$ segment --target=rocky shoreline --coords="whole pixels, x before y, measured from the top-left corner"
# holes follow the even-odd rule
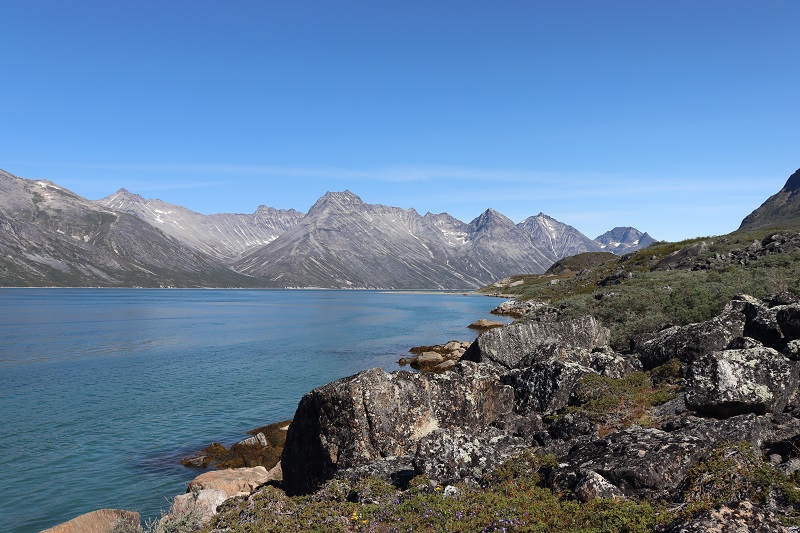
[[[543,487],[583,503],[600,499],[650,503],[676,510],[697,509],[677,515],[664,531],[790,531],[781,521],[795,520],[800,510],[800,490],[791,480],[800,475],[800,302],[782,303],[739,295],[716,317],[705,322],[670,328],[632,340],[630,353],[618,353],[609,346],[610,331],[591,316],[560,320],[557,311],[528,316],[546,304],[501,303],[502,312],[520,314],[528,319],[481,333],[473,343],[454,342],[412,349],[416,357],[404,360],[424,372],[366,370],[305,393],[287,430],[280,461],[271,469],[259,466],[207,472],[191,483],[186,494],[176,497],[172,513],[163,519],[175,522],[191,518],[197,528],[221,512],[212,532],[228,531],[234,516],[248,516],[268,490],[280,487],[282,496],[328,494],[336,483],[352,486],[366,479],[379,479],[402,491],[422,477],[452,496],[467,487],[479,487],[501,465],[533,454],[556,458],[545,466],[534,466]],[[268,434],[258,431],[241,446],[263,446]],[[732,478],[737,490],[723,489]]]

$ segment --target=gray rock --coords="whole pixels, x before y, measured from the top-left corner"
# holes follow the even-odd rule
[[[662,331],[657,334],[637,347],[643,367],[647,370],[663,365],[672,358],[677,358],[685,362],[691,362],[694,358],[713,351],[723,350],[734,338],[743,336],[746,318],[741,312],[728,306],[722,314],[708,321],[682,326],[675,326]]]
[[[551,414],[566,406],[579,380],[583,375],[597,372],[577,363],[560,361],[556,359],[549,359],[545,361],[532,363],[527,369],[512,369],[501,377],[502,382],[514,388],[515,404],[515,412],[524,415],[532,411],[543,414]]]
[[[760,414],[768,412],[782,412],[798,385],[798,365],[771,348],[758,347],[746,349],[713,352],[695,359],[690,366],[687,379],[686,398],[687,405],[692,409],[716,417],[726,417],[750,412]]]
[[[522,440],[508,435],[494,428],[484,428],[473,433],[468,433],[458,428],[438,429],[420,439],[413,463],[417,472],[423,474],[443,485],[453,484],[466,479],[477,481],[485,474],[510,458],[531,447]]]
[[[593,471],[587,471],[574,488],[574,492],[576,496],[580,501],[587,502],[596,499],[618,499],[623,497],[622,491],[599,474]]]
[[[500,328],[488,331],[478,337],[463,356],[462,360],[493,363],[506,368],[523,368],[529,366],[533,361],[546,359],[553,356],[554,350],[581,349],[591,350],[607,345],[610,333],[608,329],[602,326],[590,315],[581,318],[556,322],[534,322],[516,323]]]
[[[486,427],[510,415],[513,407],[513,389],[500,383],[498,375],[487,366],[462,362],[451,372],[440,374],[424,374],[401,371],[389,373],[379,369],[373,369],[327,384],[304,395],[289,429],[282,459],[285,486],[290,493],[307,493],[331,477],[339,470],[363,465],[380,458],[414,456],[420,438],[438,429],[459,427],[467,432]]]

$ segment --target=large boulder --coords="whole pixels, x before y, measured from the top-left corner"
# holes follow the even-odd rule
[[[743,336],[746,318],[741,312],[729,305],[720,315],[708,321],[681,326],[674,326],[659,332],[651,338],[636,346],[644,369],[648,370],[662,365],[673,358],[677,358],[684,362],[690,362],[697,357],[713,351],[723,350],[734,338]]]
[[[442,374],[424,374],[401,371],[388,373],[380,369],[373,369],[327,384],[304,395],[299,404],[294,421],[290,427],[282,459],[284,485],[289,493],[309,493],[336,474],[338,470],[363,465],[381,458],[415,455],[419,439],[439,428],[463,428],[467,433],[488,426],[511,414],[514,398],[512,389],[501,383],[497,374],[490,367],[462,361],[453,371]]]
[[[495,428],[486,428],[470,433],[457,428],[436,430],[422,438],[419,443],[413,463],[417,473],[426,475],[431,479],[443,485],[452,484],[464,480],[478,480],[489,471],[530,447],[521,439],[510,436]]]
[[[525,369],[512,369],[501,377],[502,382],[513,387],[515,396],[515,412],[524,415],[532,411],[542,414],[552,414],[568,405],[572,393],[581,377],[587,373],[597,373],[590,368],[574,362],[565,362],[555,359],[550,359],[543,361],[535,362]]]
[[[588,479],[597,480],[595,473],[618,489],[623,496],[645,498],[651,500],[673,499],[678,496],[692,466],[707,457],[711,450],[724,443],[745,441],[755,449],[770,448],[800,434],[800,421],[791,417],[760,416],[751,413],[724,419],[714,419],[686,416],[665,424],[663,429],[645,428],[634,426],[588,443],[577,444],[560,461],[559,468],[551,472],[548,482],[557,491],[576,490]]]
[[[712,352],[695,359],[690,366],[687,379],[686,402],[689,408],[708,415],[718,417],[726,417],[750,412],[760,414],[771,412],[779,413],[785,408],[789,399],[798,387],[798,364],[789,360],[774,349],[761,346],[753,348]]]
[[[517,323],[485,332],[476,339],[464,355],[461,360],[493,363],[505,368],[521,368],[529,366],[533,361],[547,359],[560,350],[579,349],[590,350],[608,345],[610,331],[602,326],[592,316],[585,316],[577,319],[554,322],[531,322]]]
[[[189,483],[187,492],[212,489],[223,490],[230,498],[243,493],[249,494],[259,486],[274,478],[274,473],[261,466],[256,467],[216,470],[202,473]]]
[[[81,515],[66,522],[45,530],[41,533],[110,533],[116,530],[128,530],[135,531],[140,529],[140,517],[139,513],[124,510],[110,509],[102,509]]]

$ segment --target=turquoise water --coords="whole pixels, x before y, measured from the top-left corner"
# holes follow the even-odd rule
[[[374,291],[70,289],[2,289],[0,295],[0,467],[4,495],[0,500],[0,531],[35,532],[98,508],[119,508],[139,511],[144,518],[157,516],[198,472],[179,465],[177,460],[215,440],[228,445],[247,437],[246,430],[292,417],[301,396],[312,388],[370,367],[397,369],[396,361],[412,346],[475,338],[466,325],[488,314],[496,299],[456,294],[385,293]]]

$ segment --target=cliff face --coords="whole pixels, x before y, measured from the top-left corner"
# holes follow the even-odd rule
[[[132,194],[123,188],[115,193],[96,202],[97,204],[134,215],[186,245],[215,259],[227,263],[233,262],[244,254],[272,241],[302,219],[303,214],[293,210],[280,210],[261,205],[254,214],[220,214],[204,215],[180,206],[154,199],[146,199],[137,194]]]
[[[205,255],[190,248],[134,216],[97,205],[48,181],[26,180],[0,171],[0,268],[0,281],[7,286],[253,286],[253,279],[230,271]]]
[[[768,199],[764,203],[745,218],[737,231],[741,231],[772,227],[782,227],[787,228],[800,226],[800,168],[791,175],[782,189]]]

